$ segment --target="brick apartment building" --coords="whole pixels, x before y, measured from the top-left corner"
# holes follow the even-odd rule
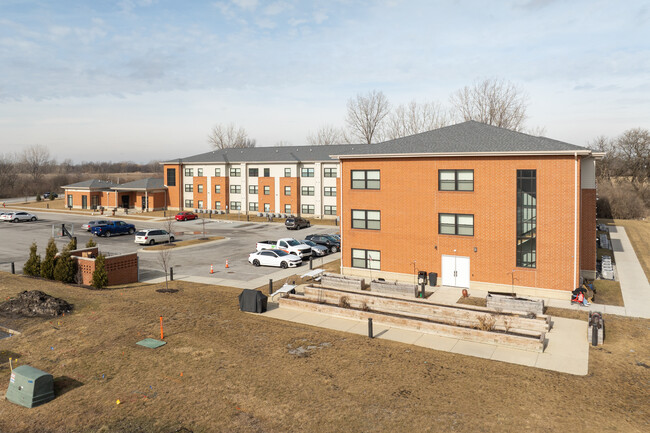
[[[595,161],[600,156],[589,149],[542,137],[536,137],[471,121],[416,135],[347,151],[335,156],[340,160],[341,186],[339,202],[342,236],[342,270],[344,274],[413,282],[418,271],[435,272],[441,277],[437,284],[551,297],[563,297],[579,284],[580,277],[594,278],[596,267],[596,206]]]

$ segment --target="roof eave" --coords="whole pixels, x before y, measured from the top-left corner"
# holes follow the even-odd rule
[[[493,152],[445,152],[435,153],[431,152],[425,153],[409,153],[387,154],[356,154],[334,155],[329,155],[335,159],[364,159],[387,158],[411,158],[434,157],[459,157],[476,156],[544,156],[555,155],[559,156],[578,155],[591,155],[592,153],[589,149],[582,150],[548,151],[529,151]]]

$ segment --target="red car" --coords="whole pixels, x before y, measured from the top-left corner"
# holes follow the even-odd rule
[[[192,212],[179,212],[174,218],[178,221],[182,221],[193,220],[198,218],[198,216]]]

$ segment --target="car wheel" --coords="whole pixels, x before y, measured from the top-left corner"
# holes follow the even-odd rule
[[[281,268],[285,269],[289,266],[288,265],[286,261],[282,261],[280,265]]]
[[[310,223],[309,221],[307,224],[307,228],[309,228],[311,224]]]
[[[261,266],[260,265],[260,264],[259,260],[255,259],[253,262],[253,265],[257,267]]]
[[[175,239],[172,235],[169,239],[170,244],[172,241],[173,243]]]
[[[16,223],[20,220],[17,218],[16,218],[12,221],[15,223]]]
[[[330,249],[331,253],[335,253],[337,252],[337,248],[336,246],[332,246]]]
[[[109,231],[108,230],[105,234],[106,237],[111,237],[111,232]]]
[[[34,216],[32,218],[31,216],[31,221],[36,221],[37,218]]]
[[[149,242],[149,245],[153,245],[155,244],[155,240],[153,239],[152,238]]]
[[[132,228],[130,228],[128,232],[130,234],[132,234],[136,231]]]

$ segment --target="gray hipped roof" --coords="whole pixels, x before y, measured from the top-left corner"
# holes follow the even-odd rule
[[[560,141],[531,135],[489,125],[474,121],[468,121],[422,133],[375,144],[327,145],[272,147],[257,147],[253,148],[216,150],[188,157],[164,162],[169,164],[180,163],[229,163],[252,162],[310,162],[331,161],[347,155],[392,155],[427,154],[501,153],[566,153],[570,152],[589,153],[589,149]]]
[[[99,190],[104,189],[109,189],[117,185],[112,182],[95,179],[91,179],[89,180],[83,181],[68,185],[62,186],[62,188],[67,189],[95,189]]]
[[[136,190],[143,191],[162,190],[167,188],[164,185],[163,178],[145,178],[130,182],[113,186],[112,189],[115,190]]]

